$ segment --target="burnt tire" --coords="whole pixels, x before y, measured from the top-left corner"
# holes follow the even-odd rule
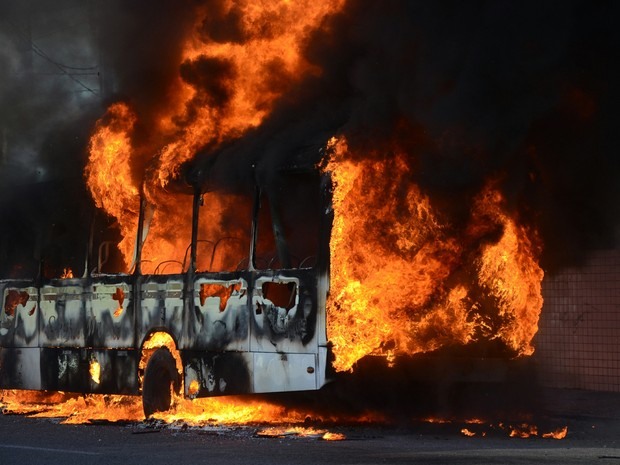
[[[146,367],[142,389],[142,400],[145,417],[148,418],[155,412],[164,412],[170,409],[172,402],[172,390],[178,393],[180,384],[180,376],[176,369],[175,359],[167,348],[161,347],[155,351],[149,360]]]

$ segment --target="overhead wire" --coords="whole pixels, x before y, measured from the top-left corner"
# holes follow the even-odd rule
[[[100,94],[95,90],[74,76],[78,73],[71,73],[67,70],[84,71],[97,69],[97,66],[79,67],[65,65],[53,59],[33,41],[25,36],[18,26],[17,26],[5,18],[2,18],[2,22],[10,26],[14,31],[19,39],[26,43],[33,52],[38,56],[42,58],[58,69],[61,73],[61,74],[66,76],[86,91],[96,96]]]

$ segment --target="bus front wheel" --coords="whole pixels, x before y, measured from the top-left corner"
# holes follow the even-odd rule
[[[172,402],[172,391],[178,392],[180,387],[180,376],[176,369],[176,364],[174,358],[170,352],[166,347],[161,347],[155,351],[148,361],[145,372],[142,389],[142,400],[145,417],[148,418],[155,412],[164,412],[170,409]]]

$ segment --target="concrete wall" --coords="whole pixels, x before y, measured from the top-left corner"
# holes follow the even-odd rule
[[[539,331],[534,340],[536,351],[534,355],[541,384],[548,387],[583,389],[620,392],[620,250],[594,252],[582,267],[567,269],[554,276],[546,276],[543,282],[544,303],[539,324]]]

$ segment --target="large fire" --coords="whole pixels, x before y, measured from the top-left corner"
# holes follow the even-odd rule
[[[511,214],[494,180],[489,180],[472,205],[467,226],[456,228],[446,220],[431,198],[411,180],[412,168],[407,161],[412,155],[398,148],[397,140],[384,157],[379,148],[369,148],[367,153],[351,153],[345,136],[330,140],[328,170],[334,182],[333,202],[335,214],[331,242],[331,286],[328,307],[328,336],[335,354],[334,368],[339,371],[353,370],[357,361],[368,355],[379,355],[391,360],[397,355],[426,352],[453,345],[463,345],[482,340],[499,340],[516,355],[531,355],[542,303],[541,284],[543,273],[537,262],[539,246],[536,233]],[[174,196],[165,189],[178,174],[181,166],[206,147],[213,150],[259,126],[271,112],[279,97],[304,76],[322,73],[301,53],[306,39],[328,15],[341,9],[345,0],[257,1],[225,1],[223,8],[239,17],[242,40],[216,40],[200,31],[209,20],[208,8],[198,10],[193,28],[187,31],[182,54],[178,58],[179,74],[168,94],[163,96],[147,137],[137,131],[143,116],[128,102],[114,103],[97,123],[90,141],[86,180],[96,204],[117,221],[122,238],[118,245],[128,272],[131,267],[141,193],[149,204],[158,206],[147,219],[149,240],[143,252],[142,272],[154,273],[162,263],[170,263],[180,273],[186,263],[191,217],[191,196]],[[155,415],[158,419],[203,422],[214,419],[220,422],[284,421],[303,422],[308,412],[291,412],[280,406],[250,400],[226,398],[190,401],[176,398],[172,413]],[[116,396],[66,396],[56,394],[43,410],[77,423],[97,418],[97,411],[106,419],[142,420],[139,399]],[[208,208],[200,227],[218,229],[221,223],[217,216],[229,200],[207,192],[203,198]],[[3,402],[12,410],[33,393],[4,393]],[[218,267],[212,263],[199,268]]]
[[[532,342],[542,304],[540,285],[543,274],[537,263],[536,235],[505,212],[502,196],[491,180],[473,205],[467,230],[454,233],[428,198],[411,180],[406,154],[396,151],[393,157],[377,157],[376,153],[349,155],[345,137],[330,142],[332,155],[328,168],[335,182],[334,203],[336,215],[331,242],[332,257],[331,296],[328,315],[328,335],[334,346],[337,370],[350,370],[355,362],[368,354],[392,356],[430,351],[449,344],[463,344],[483,338],[498,338],[518,355],[533,353]],[[143,253],[143,272],[153,272],[162,263],[171,263],[181,271],[186,261],[190,215],[189,196],[174,196],[162,189],[178,173],[179,167],[204,146],[215,147],[262,123],[278,97],[306,73],[321,73],[305,60],[300,49],[308,34],[329,14],[341,9],[343,0],[316,2],[226,2],[224,9],[239,15],[244,41],[223,42],[197,32],[210,16],[207,8],[198,13],[193,31],[189,31],[178,64],[180,73],[168,105],[160,105],[159,126],[151,129],[153,146],[140,145],[131,138],[137,117],[126,103],[113,104],[99,122],[91,139],[87,181],[96,203],[118,221],[123,239],[119,245],[128,267],[131,263],[140,189],[157,209],[149,223],[149,240]],[[218,214],[226,200],[214,194],[206,194],[209,220],[203,221],[205,228],[219,228]],[[131,172],[133,166],[141,166],[147,150],[153,158],[140,177]],[[490,230],[502,230],[496,242],[485,239]],[[278,67],[277,82],[274,86],[274,67]]]
[[[241,18],[239,25],[244,40],[216,41],[200,30],[208,22],[210,10],[205,6],[197,11],[194,27],[187,31],[182,54],[178,59],[179,75],[168,95],[163,97],[159,115],[148,117],[157,124],[149,130],[149,138],[137,137],[135,127],[140,118],[128,103],[114,103],[99,121],[91,138],[89,162],[86,170],[88,186],[98,206],[118,221],[123,239],[119,245],[127,267],[131,268],[140,193],[143,188],[147,200],[157,208],[150,223],[149,240],[143,253],[143,271],[152,272],[164,260],[183,264],[190,237],[180,236],[178,231],[189,231],[191,222],[190,196],[172,196],[164,189],[172,178],[178,175],[180,166],[206,146],[216,149],[221,144],[240,137],[247,131],[258,126],[269,113],[275,101],[295,82],[310,73],[320,73],[301,54],[302,43],[328,13],[337,11],[344,2],[340,0],[314,2],[305,0],[297,2],[245,1],[224,3],[221,8]],[[213,195],[207,197],[210,215],[216,218],[221,199]],[[175,224],[176,234],[170,232],[170,224]]]
[[[384,355],[389,359],[396,355],[431,351],[446,345],[463,344],[482,339],[499,339],[518,355],[529,355],[534,351],[531,341],[537,330],[538,318],[542,307],[541,284],[543,273],[537,262],[537,247],[535,233],[520,225],[505,212],[503,197],[491,181],[478,196],[472,208],[469,222],[464,231],[456,231],[441,219],[441,212],[434,209],[431,200],[410,180],[411,172],[403,153],[396,152],[388,161],[374,153],[365,158],[351,157],[345,138],[330,140],[331,158],[326,169],[331,172],[335,184],[334,199],[335,216],[331,242],[331,293],[328,311],[328,331],[336,355],[335,368],[348,371],[365,355]],[[495,242],[482,240],[491,229],[501,233]]]

